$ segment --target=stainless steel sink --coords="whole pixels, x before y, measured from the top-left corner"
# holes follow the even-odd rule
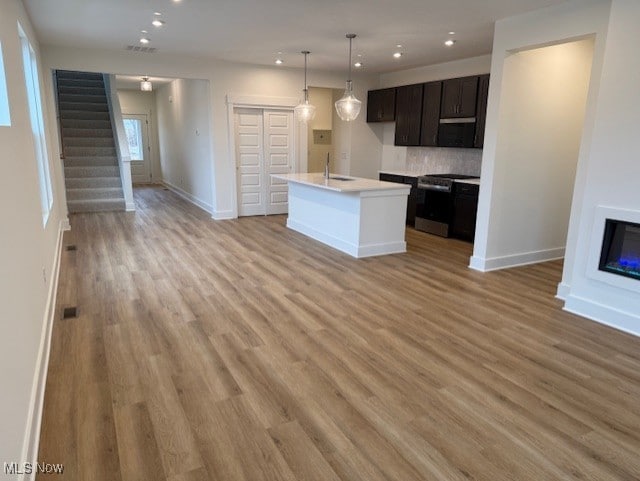
[[[330,176],[330,179],[334,180],[343,181],[354,181],[355,179],[353,178],[337,176]]]

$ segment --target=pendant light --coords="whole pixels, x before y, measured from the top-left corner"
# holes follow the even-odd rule
[[[141,91],[152,91],[152,84],[148,77],[142,77],[142,81],[140,83],[140,87]]]
[[[335,106],[338,116],[345,121],[352,121],[357,118],[361,108],[361,101],[354,97],[351,77],[352,55],[352,41],[356,36],[356,34],[347,34],[345,37],[349,39],[349,76],[346,85],[345,93],[341,99],[335,102]]]
[[[307,76],[307,56],[311,53],[308,51],[303,51],[301,52],[304,56],[304,90],[303,88],[304,98],[300,104],[296,106],[294,110],[298,120],[305,124],[314,118],[316,111],[316,107],[310,104],[308,99]]]

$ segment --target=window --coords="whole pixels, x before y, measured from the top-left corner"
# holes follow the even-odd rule
[[[7,90],[3,60],[2,47],[0,43],[0,126],[9,126],[11,125],[9,104]]]
[[[131,161],[143,161],[144,157],[142,131],[142,120],[131,118],[124,118],[124,125],[128,142],[129,150]]]
[[[53,202],[52,190],[50,176],[43,115],[36,56],[34,50],[20,25],[18,23],[18,30],[21,42],[23,58],[23,63],[30,118],[34,142],[34,146],[38,169],[41,203],[43,218],[43,225],[46,225]]]

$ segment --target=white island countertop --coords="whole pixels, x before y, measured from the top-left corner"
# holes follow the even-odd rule
[[[411,185],[369,179],[335,175],[331,175],[329,179],[325,179],[323,173],[298,173],[294,174],[270,174],[275,179],[288,182],[288,210],[287,227],[357,258],[406,252],[405,238],[407,203]]]
[[[307,185],[338,192],[354,192],[384,190],[408,190],[407,185],[370,179],[338,175],[339,174],[331,174],[329,179],[326,179],[322,173],[293,173],[291,174],[271,174],[272,177],[296,183]],[[350,179],[348,180],[339,180],[341,179]]]

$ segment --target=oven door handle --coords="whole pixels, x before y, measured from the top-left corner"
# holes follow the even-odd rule
[[[449,186],[435,185],[422,184],[418,184],[417,188],[422,190],[426,190],[442,192],[451,192],[451,188]]]

